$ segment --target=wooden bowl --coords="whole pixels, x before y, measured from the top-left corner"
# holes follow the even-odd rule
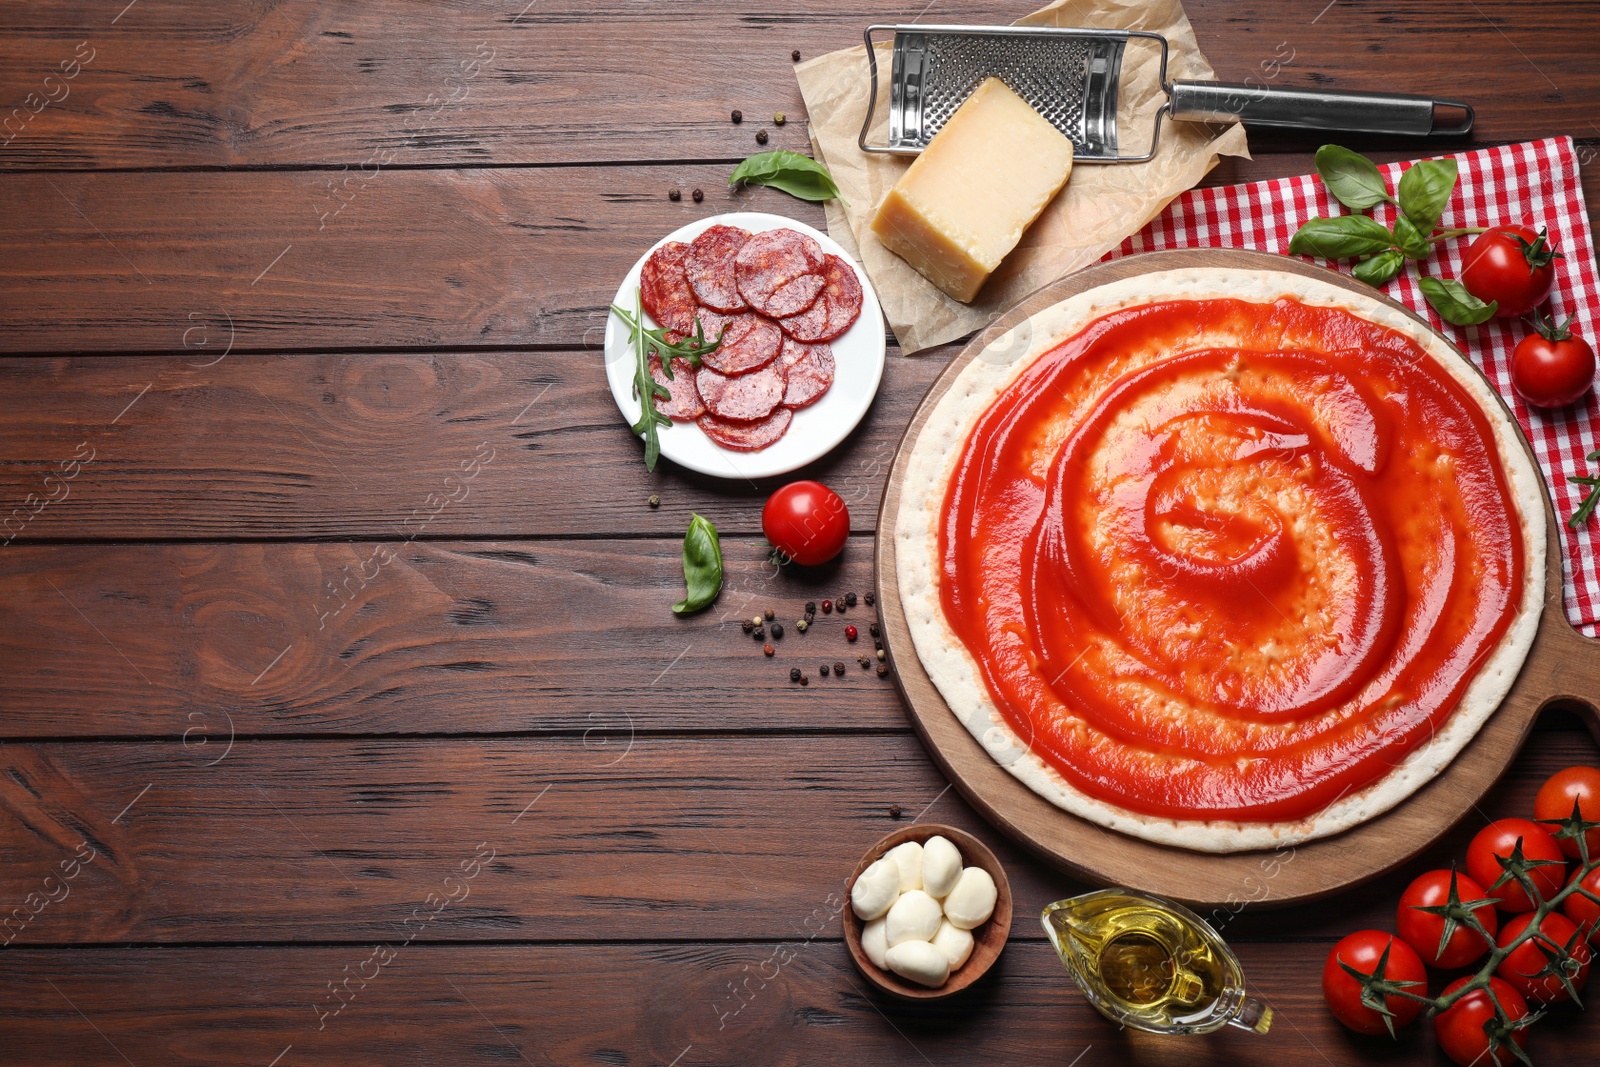
[[[1004,870],[990,849],[974,836],[957,828],[933,824],[916,824],[896,831],[884,837],[865,853],[847,882],[843,918],[845,941],[855,965],[865,977],[881,990],[900,999],[922,1001],[942,998],[962,992],[984,975],[999,956],[1009,936],[1013,910],[1011,890]],[[952,974],[942,987],[930,988],[910,982],[891,972],[875,965],[867,956],[860,942],[864,924],[848,903],[855,882],[866,869],[893,848],[906,841],[922,843],[942,834],[960,850],[964,867],[975,866],[984,869],[993,879],[997,892],[995,908],[991,918],[973,930],[974,947],[966,963]]]

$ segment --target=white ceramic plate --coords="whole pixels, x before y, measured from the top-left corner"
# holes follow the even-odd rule
[[[691,470],[718,477],[752,479],[789,473],[829,453],[855,428],[870,406],[880,384],[886,357],[886,338],[880,306],[868,279],[857,262],[826,234],[784,217],[765,213],[735,212],[699,220],[672,232],[647,250],[626,275],[614,301],[618,307],[634,310],[642,265],[655,249],[670,241],[689,242],[713,224],[737,226],[755,233],[785,227],[813,237],[825,251],[843,258],[857,274],[863,293],[861,315],[843,335],[831,342],[836,377],[827,392],[815,403],[796,412],[787,433],[776,443],[758,452],[738,452],[722,448],[705,435],[696,423],[677,421],[658,430],[662,455]],[[632,394],[635,354],[626,325],[614,313],[608,315],[604,347],[608,384],[623,417],[630,426],[642,414],[640,400]],[[645,316],[651,329],[661,325]]]

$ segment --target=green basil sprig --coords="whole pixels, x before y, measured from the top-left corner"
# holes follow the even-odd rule
[[[688,615],[704,609],[714,602],[720,592],[723,576],[723,562],[717,530],[711,522],[696,513],[692,513],[691,521],[683,541],[682,557],[687,596],[671,608],[676,615]]]
[[[1403,173],[1398,184],[1398,197],[1392,196],[1377,166],[1363,155],[1337,145],[1323,145],[1315,155],[1318,175],[1334,198],[1358,214],[1311,219],[1295,233],[1288,248],[1291,253],[1331,259],[1355,258],[1361,260],[1352,272],[1357,279],[1377,287],[1386,284],[1400,274],[1406,260],[1426,261],[1435,243],[1453,237],[1484,232],[1484,228],[1436,229],[1458,181],[1458,167],[1454,159],[1431,159],[1415,162]],[[1418,284],[1427,301],[1444,319],[1457,325],[1472,325],[1488,320],[1497,308],[1472,296],[1458,281],[1421,277]],[[1384,202],[1398,209],[1392,230],[1363,213]]]
[[[840,190],[826,167],[810,158],[792,151],[776,150],[750,156],[737,166],[728,179],[730,185],[742,182],[772,187],[801,199],[814,202],[840,198]]]

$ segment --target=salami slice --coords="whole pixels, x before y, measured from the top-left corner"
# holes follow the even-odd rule
[[[780,325],[787,334],[799,341],[811,343],[833,340],[844,333],[858,318],[861,310],[863,294],[858,276],[850,264],[840,257],[828,253],[821,272],[825,284],[811,306],[801,313],[781,319]]]
[[[688,421],[698,418],[706,409],[700,396],[696,383],[696,371],[685,358],[677,357],[672,360],[671,367],[674,377],[669,380],[665,375],[659,356],[653,352],[648,357],[649,370],[653,378],[671,393],[670,400],[656,399],[657,410],[673,419]]]
[[[735,263],[739,293],[753,309],[773,318],[782,318],[799,314],[811,306],[826,283],[821,273],[826,256],[812,238],[793,230],[777,229],[754,234],[739,251]]]
[[[726,420],[753,421],[765,418],[783,403],[787,388],[786,372],[778,363],[774,362],[754,372],[733,376],[723,375],[708,367],[702,367],[696,376],[696,385],[707,410],[714,416]]]
[[[761,368],[777,357],[784,335],[775,321],[750,312],[724,318],[713,312],[702,312],[702,321],[708,340],[716,339],[720,329],[722,341],[719,347],[704,356],[704,364],[726,375],[742,374]]]
[[[785,338],[778,362],[785,372],[787,383],[785,395],[782,402],[784,406],[798,409],[812,404],[827,391],[833,381],[835,365],[830,346],[826,343],[808,344]]]
[[[766,448],[781,438],[789,427],[793,416],[791,409],[780,407],[764,419],[754,422],[726,421],[708,413],[698,419],[698,424],[710,439],[718,445],[733,451],[752,452]]]
[[[703,232],[690,244],[684,261],[686,275],[694,294],[702,304],[714,310],[730,313],[746,310],[747,304],[738,291],[735,267],[736,255],[752,235],[742,228],[715,224]]]
[[[658,325],[669,330],[684,332],[692,330],[693,315],[698,309],[696,298],[685,273],[685,261],[689,246],[680,242],[669,242],[659,248],[648,257],[641,269],[640,280],[641,298],[645,310]]]

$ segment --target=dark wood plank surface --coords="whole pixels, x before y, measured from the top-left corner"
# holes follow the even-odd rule
[[[905,9],[857,0],[487,3],[119,0],[109,5],[46,0],[0,10],[0,199],[0,524],[0,899],[12,902],[0,967],[0,1059],[26,1064],[586,1063],[590,1064],[998,1063],[1439,1063],[1425,1031],[1393,1044],[1350,1037],[1322,1010],[1316,977],[1331,941],[1357,926],[1387,927],[1405,879],[1456,854],[1483,818],[1526,811],[1541,778],[1596,751],[1577,719],[1549,712],[1499,788],[1430,854],[1327,905],[1268,912],[1242,884],[1236,914],[1214,915],[1281,1021],[1272,1035],[1164,1041],[1114,1030],[1074,992],[1033,918],[1042,904],[1082,888],[989,829],[928,762],[889,683],[857,665],[835,617],[763,654],[736,623],[769,606],[791,622],[805,600],[867,588],[877,505],[898,435],[953,348],[890,363],[875,407],[845,445],[806,471],[846,495],[856,533],[841,563],[809,576],[773,574],[759,532],[760,486],[644,469],[604,387],[598,333],[619,276],[655,237],[692,219],[747,206],[821,225],[821,210],[767,190],[729,191],[724,179],[766,125],[774,147],[805,149],[807,127],[790,60],[853,44],[868,21],[1008,22],[1035,4],[982,0]],[[1577,138],[1590,205],[1600,201],[1600,70],[1592,11],[1582,0],[1458,6],[1419,0],[1190,0],[1197,37],[1222,78],[1242,79],[1291,48],[1280,83],[1459,95],[1479,106],[1476,145],[1563,134]],[[1018,905],[1012,940],[995,973],[957,1004],[915,1010],[869,995],[847,961],[831,897],[868,843],[920,814],[979,833],[1007,864]],[[722,528],[730,581],[715,613],[679,621],[665,609],[681,593],[677,541],[692,510]],[[1257,159],[1223,161],[1206,185],[1305,173],[1316,138],[1251,135]],[[1532,1047],[1541,1064],[1591,1062],[1600,1046],[1593,1021],[1566,1014],[1540,1026]],[[1383,161],[1451,148],[1350,139]],[[66,895],[51,901],[45,876],[88,848]],[[395,957],[363,986],[376,944]],[[815,668],[842,658],[847,677],[822,681]]]
[[[61,99],[32,117],[0,155],[0,166],[70,168],[197,166],[555,164],[652,160],[738,159],[752,151],[754,132],[773,111],[803,118],[790,52],[811,57],[859,42],[868,22],[1007,23],[1043,4],[1026,0],[982,0],[897,7],[852,0],[793,0],[780,6],[741,0],[703,0],[673,5],[640,0],[596,6],[579,2],[509,2],[457,8],[416,0],[210,4],[147,0],[119,15],[120,4],[90,6],[76,0],[11,5],[0,17],[0,99],[21,104],[29,92]],[[1194,0],[1186,6],[1200,45],[1223,80],[1262,77],[1262,62],[1289,55],[1278,81],[1302,86],[1408,92],[1467,99],[1478,106],[1480,140],[1600,134],[1577,116],[1600,94],[1600,59],[1592,51],[1558,46],[1593,15],[1585,0],[1535,0],[1466,7],[1427,0],[1341,0]],[[82,43],[94,57],[65,85],[44,82]],[[802,149],[807,145],[803,120],[771,130],[779,146]],[[752,117],[740,128],[727,121],[733,107]],[[1506,72],[1489,86],[1477,74]]]

